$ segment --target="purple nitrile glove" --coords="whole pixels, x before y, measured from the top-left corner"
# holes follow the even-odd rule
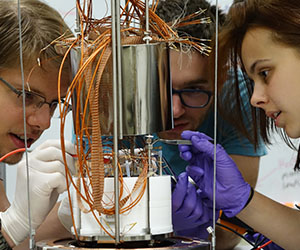
[[[208,208],[203,206],[202,202],[201,193],[201,189],[196,189],[195,185],[189,182],[187,173],[185,171],[179,175],[177,184],[172,194],[172,216],[173,226],[175,231],[187,229],[196,227],[209,221],[212,213],[212,210]]]
[[[176,235],[191,237],[195,237],[205,239],[208,237],[207,227],[212,226],[213,222],[212,221],[213,213],[212,209],[205,206],[202,198],[202,194],[201,190],[196,188],[194,184],[193,184],[188,180],[188,176],[186,172],[184,172],[179,175],[178,180],[172,195],[172,217],[174,230]],[[216,221],[218,218],[219,212],[216,215]]]
[[[227,217],[232,217],[239,213],[244,207],[248,200],[251,189],[250,185],[245,182],[235,163],[226,152],[221,145],[218,144],[216,148],[216,209],[222,210]],[[205,202],[208,207],[212,207],[213,193],[213,183],[214,171],[213,167],[214,151],[214,144],[211,143],[211,138],[202,133],[189,131],[184,131],[181,138],[191,140],[193,146],[183,145],[179,145],[179,149],[182,158],[190,163],[186,170],[187,174],[194,180],[197,185],[203,192],[202,196],[208,198],[209,202]]]
[[[269,241],[271,241],[270,240],[262,235],[263,234],[258,233],[250,234],[252,233],[248,233],[245,235],[246,239],[247,239],[256,244],[260,244],[256,248],[260,246],[261,246]],[[271,242],[271,243],[263,247],[264,250],[285,250],[273,242]]]
[[[207,230],[207,229],[210,225],[212,228],[213,224],[213,222],[211,219],[210,221],[206,223],[201,225],[194,228],[185,229],[185,230],[176,231],[175,234],[177,236],[182,236],[190,238],[196,238],[206,240],[208,239],[209,234]]]

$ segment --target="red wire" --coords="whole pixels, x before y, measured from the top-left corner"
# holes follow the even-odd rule
[[[269,241],[262,245],[255,249],[257,249],[258,250],[263,248],[268,245],[272,243],[272,242],[270,239]]]
[[[25,148],[21,148],[14,150],[8,153],[0,158],[0,162],[1,162],[8,157],[12,155],[20,152],[24,152],[25,150]]]

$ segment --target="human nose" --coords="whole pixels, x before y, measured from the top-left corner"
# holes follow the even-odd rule
[[[178,118],[182,115],[184,114],[185,110],[182,103],[179,95],[177,94],[173,94],[173,114],[174,118]]]
[[[257,83],[254,86],[253,93],[250,101],[252,106],[259,108],[263,108],[261,107],[268,102],[268,98],[266,94],[266,88],[267,86],[263,84]]]
[[[42,131],[50,127],[51,115],[50,110],[50,106],[48,105],[43,105],[42,107],[31,111],[30,112],[27,116],[27,123],[31,126],[33,126]]]

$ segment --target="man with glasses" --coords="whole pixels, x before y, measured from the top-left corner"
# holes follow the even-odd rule
[[[25,109],[28,111],[35,111],[35,112],[42,108],[45,103],[49,106],[49,113],[51,117],[52,117],[56,108],[59,103],[58,99],[51,102],[47,102],[45,97],[42,95],[38,93],[24,89],[24,90],[25,91],[16,89],[14,86],[2,78],[0,76],[0,81],[3,83],[17,95],[17,101],[18,105],[23,107],[23,102],[24,100]],[[63,97],[60,101],[62,104],[64,103],[64,99]],[[71,110],[71,106],[70,104],[68,112],[69,111]]]
[[[210,78],[209,67],[209,57],[187,48],[180,48],[178,45],[178,50],[171,50],[170,54],[171,64],[171,74],[173,93],[173,104],[174,126],[173,130],[158,133],[159,137],[165,139],[181,139],[181,133],[185,130],[201,131],[214,139],[214,129],[213,82]],[[177,146],[160,143],[162,150],[165,161],[169,164],[172,170],[172,174],[176,177],[178,181],[173,193],[173,223],[174,229],[178,235],[194,236],[202,238],[208,235],[206,229],[207,225],[199,225],[191,219],[197,212],[197,192],[194,196],[190,193],[196,192],[186,181],[185,169],[188,163],[181,159]],[[225,119],[226,113],[231,111],[226,109],[222,114],[218,114],[217,127],[217,143],[221,144],[230,155],[237,165],[246,181],[253,187],[255,186],[258,174],[259,162],[259,158],[266,153],[265,147],[262,143],[255,149],[254,145],[240,133]],[[181,27],[177,28],[178,35],[183,37],[189,36],[195,39],[200,39],[209,46],[209,40],[213,37],[215,29],[215,6],[211,6],[206,0],[161,0],[157,7],[157,13],[163,20],[171,24],[176,24],[176,20],[200,10],[206,10],[202,17],[210,17],[212,21],[210,24],[200,24]],[[217,226],[217,249],[231,249],[240,242],[240,238],[227,231],[221,230]],[[223,93],[230,90],[230,80],[224,86]],[[249,101],[245,97],[243,101],[246,107],[250,107]],[[221,24],[224,20],[224,14],[220,13],[219,18]],[[193,200],[189,200],[189,196],[193,196]],[[222,101],[222,95],[218,97]],[[245,84],[240,83],[243,88]],[[180,192],[177,190],[184,190]]]
[[[60,90],[61,96],[65,96],[71,80],[68,66],[61,67],[63,57],[59,55],[53,42],[59,38],[73,36],[71,32],[58,12],[44,3],[37,0],[0,0],[0,115],[1,119],[0,126],[0,155],[1,161],[7,164],[16,164],[16,166],[8,166],[16,168],[17,175],[14,199],[10,204],[5,194],[3,182],[0,181],[0,249],[9,249],[21,243],[26,237],[40,226],[50,211],[54,207],[59,194],[67,189],[65,177],[65,166],[61,149],[60,140],[48,140],[24,156],[24,151],[32,145],[50,125],[54,111],[59,101],[58,88],[57,84],[59,72],[61,68],[61,79]],[[73,144],[65,142],[66,153],[65,157],[70,170],[75,167],[72,155],[76,152]],[[48,232],[57,232],[58,219],[48,227]],[[22,39],[19,39],[19,24],[22,30]],[[22,22],[19,23],[18,9],[22,16]],[[6,182],[11,183],[11,179],[7,177]],[[28,249],[28,245],[19,249]],[[22,49],[22,55],[18,49]],[[30,216],[28,213],[30,204]]]
[[[11,84],[2,78],[0,76],[0,81],[3,83],[17,95],[17,99],[18,105],[23,107],[23,102],[24,100],[25,109],[28,111],[34,111],[36,112],[43,107],[44,104],[47,104],[49,107],[49,112],[51,117],[52,117],[59,103],[64,104],[65,102],[65,98],[61,98],[59,102],[59,100],[54,100],[50,102],[47,102],[45,97],[42,95],[28,89],[28,90],[24,88],[24,91],[22,90],[17,89]],[[71,104],[67,104],[69,105],[66,105],[67,109],[67,112],[71,112],[72,108]],[[28,86],[30,86],[29,83]]]

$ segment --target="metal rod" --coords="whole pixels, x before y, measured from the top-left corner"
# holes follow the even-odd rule
[[[149,134],[149,135],[146,136],[147,139],[146,139],[148,155],[148,174],[151,169],[151,163],[152,163],[151,159],[151,155],[153,147],[153,141],[152,143],[153,136]],[[147,210],[148,215],[147,222],[147,229],[146,229],[148,234],[152,233],[151,232],[150,225],[150,182],[149,175],[148,175],[147,180],[147,194],[148,198],[147,203],[148,203]]]
[[[216,172],[217,168],[216,163],[216,150],[217,144],[216,140],[217,136],[217,105],[218,97],[217,99],[218,87],[218,36],[218,13],[218,0],[216,0],[216,7],[215,16],[216,16],[215,27],[215,73],[214,71],[215,76],[214,89],[215,87],[214,94],[215,95],[214,102],[214,166],[213,187],[213,229],[211,241],[212,245],[212,250],[215,250],[216,244],[216,233],[215,235],[216,229],[216,178]]]
[[[7,186],[6,175],[6,164],[2,162],[0,162],[0,180],[2,180],[4,188],[5,194],[7,190],[6,184]]]
[[[122,89],[123,91],[122,84],[122,67],[121,65],[122,61],[121,57],[122,53],[121,48],[121,34],[120,15],[120,0],[116,0],[116,33],[115,31],[116,36],[117,60],[117,70],[118,74],[117,75],[118,95],[118,116],[119,120],[118,124],[119,128],[119,133],[118,137],[120,140],[123,139],[123,120],[122,103],[123,105],[122,96]]]
[[[159,163],[159,175],[162,176],[163,175],[162,164],[162,150],[160,150],[158,151]]]
[[[114,159],[113,163],[114,167],[114,183],[115,215],[115,243],[116,245],[120,243],[120,227],[119,204],[119,185],[118,178],[119,174],[118,165],[118,122],[117,117],[118,119],[118,115],[117,92],[118,82],[117,77],[119,73],[117,65],[117,55],[116,40],[117,22],[116,20],[120,18],[118,17],[115,10],[120,8],[120,2],[117,0],[112,0],[111,3],[112,28],[112,42],[113,76],[113,115],[114,119],[113,124],[113,146],[115,154],[114,155]]]
[[[28,212],[29,230],[30,235],[29,244],[29,249],[34,249],[35,245],[35,238],[34,240],[35,231],[32,227],[32,218],[31,211],[30,192],[29,193],[30,184],[29,167],[28,160],[28,156],[27,137],[26,112],[25,97],[25,93],[24,95],[23,93],[23,101],[22,99],[23,107],[23,121],[24,129],[25,153],[26,165],[27,185]],[[25,82],[24,75],[23,54],[22,31],[22,27],[21,18],[22,18],[21,13],[20,0],[18,0],[18,17],[19,35],[19,39],[20,47],[19,45],[20,63],[20,67],[22,83],[22,92],[24,93],[25,87],[24,89]]]
[[[149,0],[145,0],[145,30],[144,34],[145,34],[144,40],[146,41],[146,44],[150,44],[149,43],[151,39],[150,34],[149,16]]]
[[[75,0],[76,12],[76,17],[75,22],[76,26],[74,30],[77,36],[78,35],[81,33],[80,25],[81,27],[80,22],[80,20],[79,13],[77,5],[77,0]]]

